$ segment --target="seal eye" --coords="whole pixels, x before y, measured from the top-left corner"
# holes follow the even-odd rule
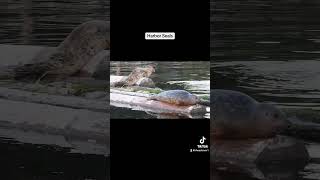
[[[276,119],[278,119],[279,115],[279,114],[276,113],[272,116]]]

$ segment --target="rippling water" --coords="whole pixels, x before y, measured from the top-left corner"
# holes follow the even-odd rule
[[[243,1],[227,0],[217,0],[211,2],[212,13],[211,11],[211,72],[213,72],[213,87],[217,88],[238,90],[248,94],[260,101],[272,102],[283,108],[290,108],[297,112],[303,109],[310,109],[310,112],[320,112],[320,18],[320,1],[310,0],[262,0]],[[289,167],[279,174],[279,171],[268,174],[268,172],[264,172],[267,178],[272,179],[319,179],[320,165],[318,153],[320,150],[318,143],[306,142],[311,156],[311,160],[304,170],[296,172]],[[223,180],[235,178],[240,176],[227,174],[216,178]],[[254,179],[258,177],[241,176],[241,179]],[[320,123],[320,118],[316,117],[317,122]],[[300,119],[307,122],[310,119]]]
[[[33,45],[56,46],[78,25],[89,20],[109,20],[110,5],[109,0],[72,0],[68,1],[62,0],[22,0],[18,1],[14,0],[8,0],[4,2],[0,2],[0,44],[26,44]]]
[[[223,83],[226,87],[231,88],[233,87],[238,90],[247,92],[261,101],[268,101],[276,103],[284,107],[306,108],[310,109],[319,110],[320,104],[320,80],[320,68],[319,70],[320,61],[313,60],[297,61],[238,61],[213,63],[217,77],[222,79],[215,84]]]

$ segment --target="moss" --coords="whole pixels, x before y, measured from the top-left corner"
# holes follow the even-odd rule
[[[203,100],[209,101],[210,100],[210,96],[208,95],[203,95],[199,97]]]
[[[140,90],[136,91],[136,92],[148,94],[158,94],[162,92],[162,90],[160,89],[147,89],[145,90]]]
[[[163,91],[164,90],[162,90],[158,88],[153,88],[137,87],[127,87],[123,88],[113,88],[121,91],[132,92],[134,92],[148,94],[157,94]]]

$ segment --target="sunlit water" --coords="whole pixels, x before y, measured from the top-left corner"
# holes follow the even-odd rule
[[[41,0],[9,0],[0,2],[0,44],[12,44],[16,45],[21,44],[25,45],[56,46],[65,39],[65,38],[75,27],[84,22],[91,20],[109,20],[109,1],[103,0]],[[38,144],[26,144],[20,143],[6,137],[1,137],[0,140],[2,162],[0,163],[1,179],[46,179],[50,180],[57,179],[65,179],[67,180],[76,179],[80,180],[85,179],[100,179],[105,180],[109,174],[108,159],[102,155],[75,153],[74,149],[70,149]]]
[[[125,76],[129,75],[132,70],[136,67],[140,67],[152,63],[157,63],[156,71],[151,77],[155,83],[156,87],[158,87],[164,90],[168,90],[181,89],[186,90],[191,93],[200,96],[209,96],[210,92],[210,63],[205,61],[183,62],[143,62],[138,62],[111,62],[110,69],[111,75]],[[157,118],[157,115],[153,115],[149,113],[145,112],[138,112],[131,109],[126,108],[122,108],[111,106],[112,111],[112,118],[131,118],[135,119],[144,118]],[[210,114],[207,114],[203,117],[208,118]]]
[[[260,101],[273,103],[277,105],[281,108],[291,109],[293,111],[298,112],[303,109],[310,109],[310,112],[316,113],[320,111],[320,43],[320,18],[320,2],[312,0],[308,1],[300,0],[282,0],[278,1],[268,0],[241,1],[227,0],[211,1],[211,8],[213,8],[211,20],[211,72],[213,72],[213,88],[229,89],[241,91],[248,94],[256,99]],[[288,166],[281,171],[279,170],[273,174],[266,174],[269,179],[320,179],[320,160],[319,155],[320,147],[317,142],[306,141],[307,146],[311,157],[310,163],[303,169],[296,172]],[[215,178],[220,180],[235,179],[258,179],[245,175],[240,175],[225,174]],[[312,118],[300,119],[305,122]],[[316,117],[318,124],[320,118]]]

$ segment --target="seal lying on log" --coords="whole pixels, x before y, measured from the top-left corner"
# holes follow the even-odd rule
[[[271,137],[275,136],[278,132],[287,128],[290,124],[286,119],[285,114],[280,110],[273,105],[264,103],[260,103],[255,100],[247,95],[240,92],[228,90],[215,89],[211,91],[211,109],[213,109],[213,113],[211,116],[211,124],[210,122],[211,130],[211,136],[215,139],[220,139],[229,138],[233,139],[240,138],[264,138]]]
[[[201,104],[208,105],[198,97],[184,90],[168,90],[152,96],[147,99],[151,100],[155,100],[165,102],[170,104],[181,105],[186,105],[184,106],[190,105]]]
[[[136,85],[136,84],[140,79],[144,78],[148,78],[152,75],[151,74],[155,72],[155,64],[151,64],[144,67],[137,67],[131,72],[127,78],[123,80],[113,84],[111,85],[115,87],[131,86]]]
[[[91,60],[95,56],[100,52],[105,49],[110,48],[110,25],[106,21],[94,20],[82,24],[73,30],[69,35],[58,47],[54,48],[46,49],[41,52],[29,63],[19,66],[7,67],[6,75],[2,72],[0,76],[14,79],[19,80],[32,80],[45,78],[57,80],[63,79],[70,76],[75,74]]]

